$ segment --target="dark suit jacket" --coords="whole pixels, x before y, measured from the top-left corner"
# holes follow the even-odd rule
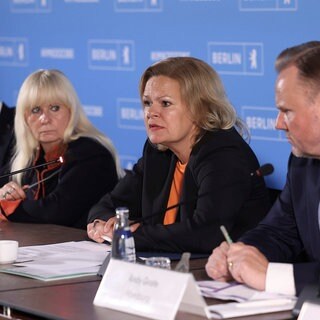
[[[134,220],[142,217],[144,221],[134,234],[136,249],[140,251],[158,251],[210,253],[223,239],[219,226],[224,224],[235,240],[245,231],[253,227],[263,218],[269,207],[268,195],[263,178],[249,175],[259,167],[257,159],[248,145],[242,138],[235,129],[207,132],[194,147],[185,171],[181,197],[182,204],[179,209],[176,223],[169,225],[162,225],[167,204],[177,158],[169,149],[165,152],[159,151],[147,141],[144,147],[143,156],[134,167],[118,184],[112,192],[101,199],[99,203],[91,209],[89,216],[89,223],[96,218],[107,220],[114,215],[115,207],[126,206],[130,211],[130,219]]]
[[[14,144],[14,124],[15,108],[10,108],[3,103],[2,102],[2,107],[0,115],[0,170],[7,165],[11,158]]]
[[[318,283],[320,270],[320,233],[318,216],[320,196],[320,160],[315,159],[299,158],[291,155],[289,161],[289,165],[286,184],[280,196],[264,220],[260,223],[258,227],[244,235],[240,240],[257,247],[262,251],[271,262],[294,263],[294,272],[296,289],[298,294],[305,284],[313,281]]]

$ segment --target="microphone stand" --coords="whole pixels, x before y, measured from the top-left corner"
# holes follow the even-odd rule
[[[187,205],[192,203],[193,201],[198,199],[209,194],[209,192],[206,192],[202,194],[189,200],[179,202],[173,205],[168,207],[162,211],[158,211],[147,216],[139,218],[129,223],[130,226],[136,223],[140,223],[150,219],[151,218],[157,216],[166,212],[170,210],[183,205]]]
[[[60,157],[56,159],[45,163],[29,167],[15,171],[0,176],[0,179],[3,178],[7,177],[20,173],[24,172],[41,167],[52,164],[57,163],[63,163],[63,159],[64,158]]]
[[[189,200],[179,202],[169,207],[168,207],[162,211],[158,211],[147,216],[139,218],[129,223],[130,226],[136,223],[140,223],[150,219],[151,218],[157,216],[177,207],[190,204],[195,200],[199,199],[211,193],[209,191],[193,198]],[[274,169],[272,164],[267,163],[263,165],[255,171],[250,173],[250,177],[257,176],[265,176],[269,175],[274,172],[273,171]]]

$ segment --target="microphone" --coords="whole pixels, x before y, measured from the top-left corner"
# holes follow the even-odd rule
[[[28,190],[38,185],[43,182],[48,180],[55,176],[61,172],[62,168],[59,168],[59,169],[51,174],[47,177],[40,180],[32,184],[31,184],[26,188],[23,190]]]
[[[138,218],[129,224],[130,226],[136,223],[140,223],[150,219],[151,218],[157,216],[166,212],[177,207],[184,205],[189,204],[194,200],[196,200],[204,196],[209,194],[209,191],[198,196],[188,200],[179,202],[173,205],[168,207],[162,211],[158,211],[147,216]]]
[[[256,176],[261,177],[269,175],[273,173],[274,169],[273,165],[269,163],[265,164],[260,167],[255,171],[251,173],[250,172],[250,176]]]
[[[156,212],[144,217],[139,218],[130,223],[129,225],[132,225],[136,223],[140,223],[150,219],[151,218],[155,216],[157,216],[177,207],[184,205],[191,204],[191,202],[209,194],[211,192],[206,192],[198,196],[188,200],[179,202],[171,206],[167,207],[164,211],[160,211]],[[272,174],[274,170],[273,164],[267,163],[258,168],[257,170],[251,173],[250,172],[250,176],[264,176]]]
[[[63,163],[64,161],[63,157],[61,155],[60,157],[54,160],[49,161],[42,164],[31,166],[26,168],[11,172],[7,174],[2,175],[1,174],[0,179],[3,178],[12,176],[19,173],[27,172],[27,171],[35,169],[41,167],[56,163]]]

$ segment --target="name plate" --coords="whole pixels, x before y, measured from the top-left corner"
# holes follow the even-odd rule
[[[298,319],[299,320],[317,320],[319,319],[320,311],[320,305],[316,303],[313,303],[312,300],[311,301],[307,301],[303,303]]]
[[[206,309],[206,304],[197,287],[196,283],[192,274],[151,267],[140,264],[131,263],[119,260],[111,259],[107,269],[103,277],[97,292],[93,304],[99,306],[154,319],[163,320],[173,320],[178,310],[208,317]]]

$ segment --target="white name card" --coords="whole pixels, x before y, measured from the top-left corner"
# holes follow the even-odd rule
[[[111,259],[107,269],[100,284],[93,303],[98,306],[109,308],[124,312],[159,320],[173,320],[178,310],[208,317],[206,309],[206,304],[197,287],[193,275],[189,273],[181,273],[174,271],[146,266],[141,264],[135,264],[119,260]]]
[[[299,320],[317,320],[319,319],[320,311],[320,305],[315,303],[312,303],[312,301],[307,301],[303,303],[298,319]]]

